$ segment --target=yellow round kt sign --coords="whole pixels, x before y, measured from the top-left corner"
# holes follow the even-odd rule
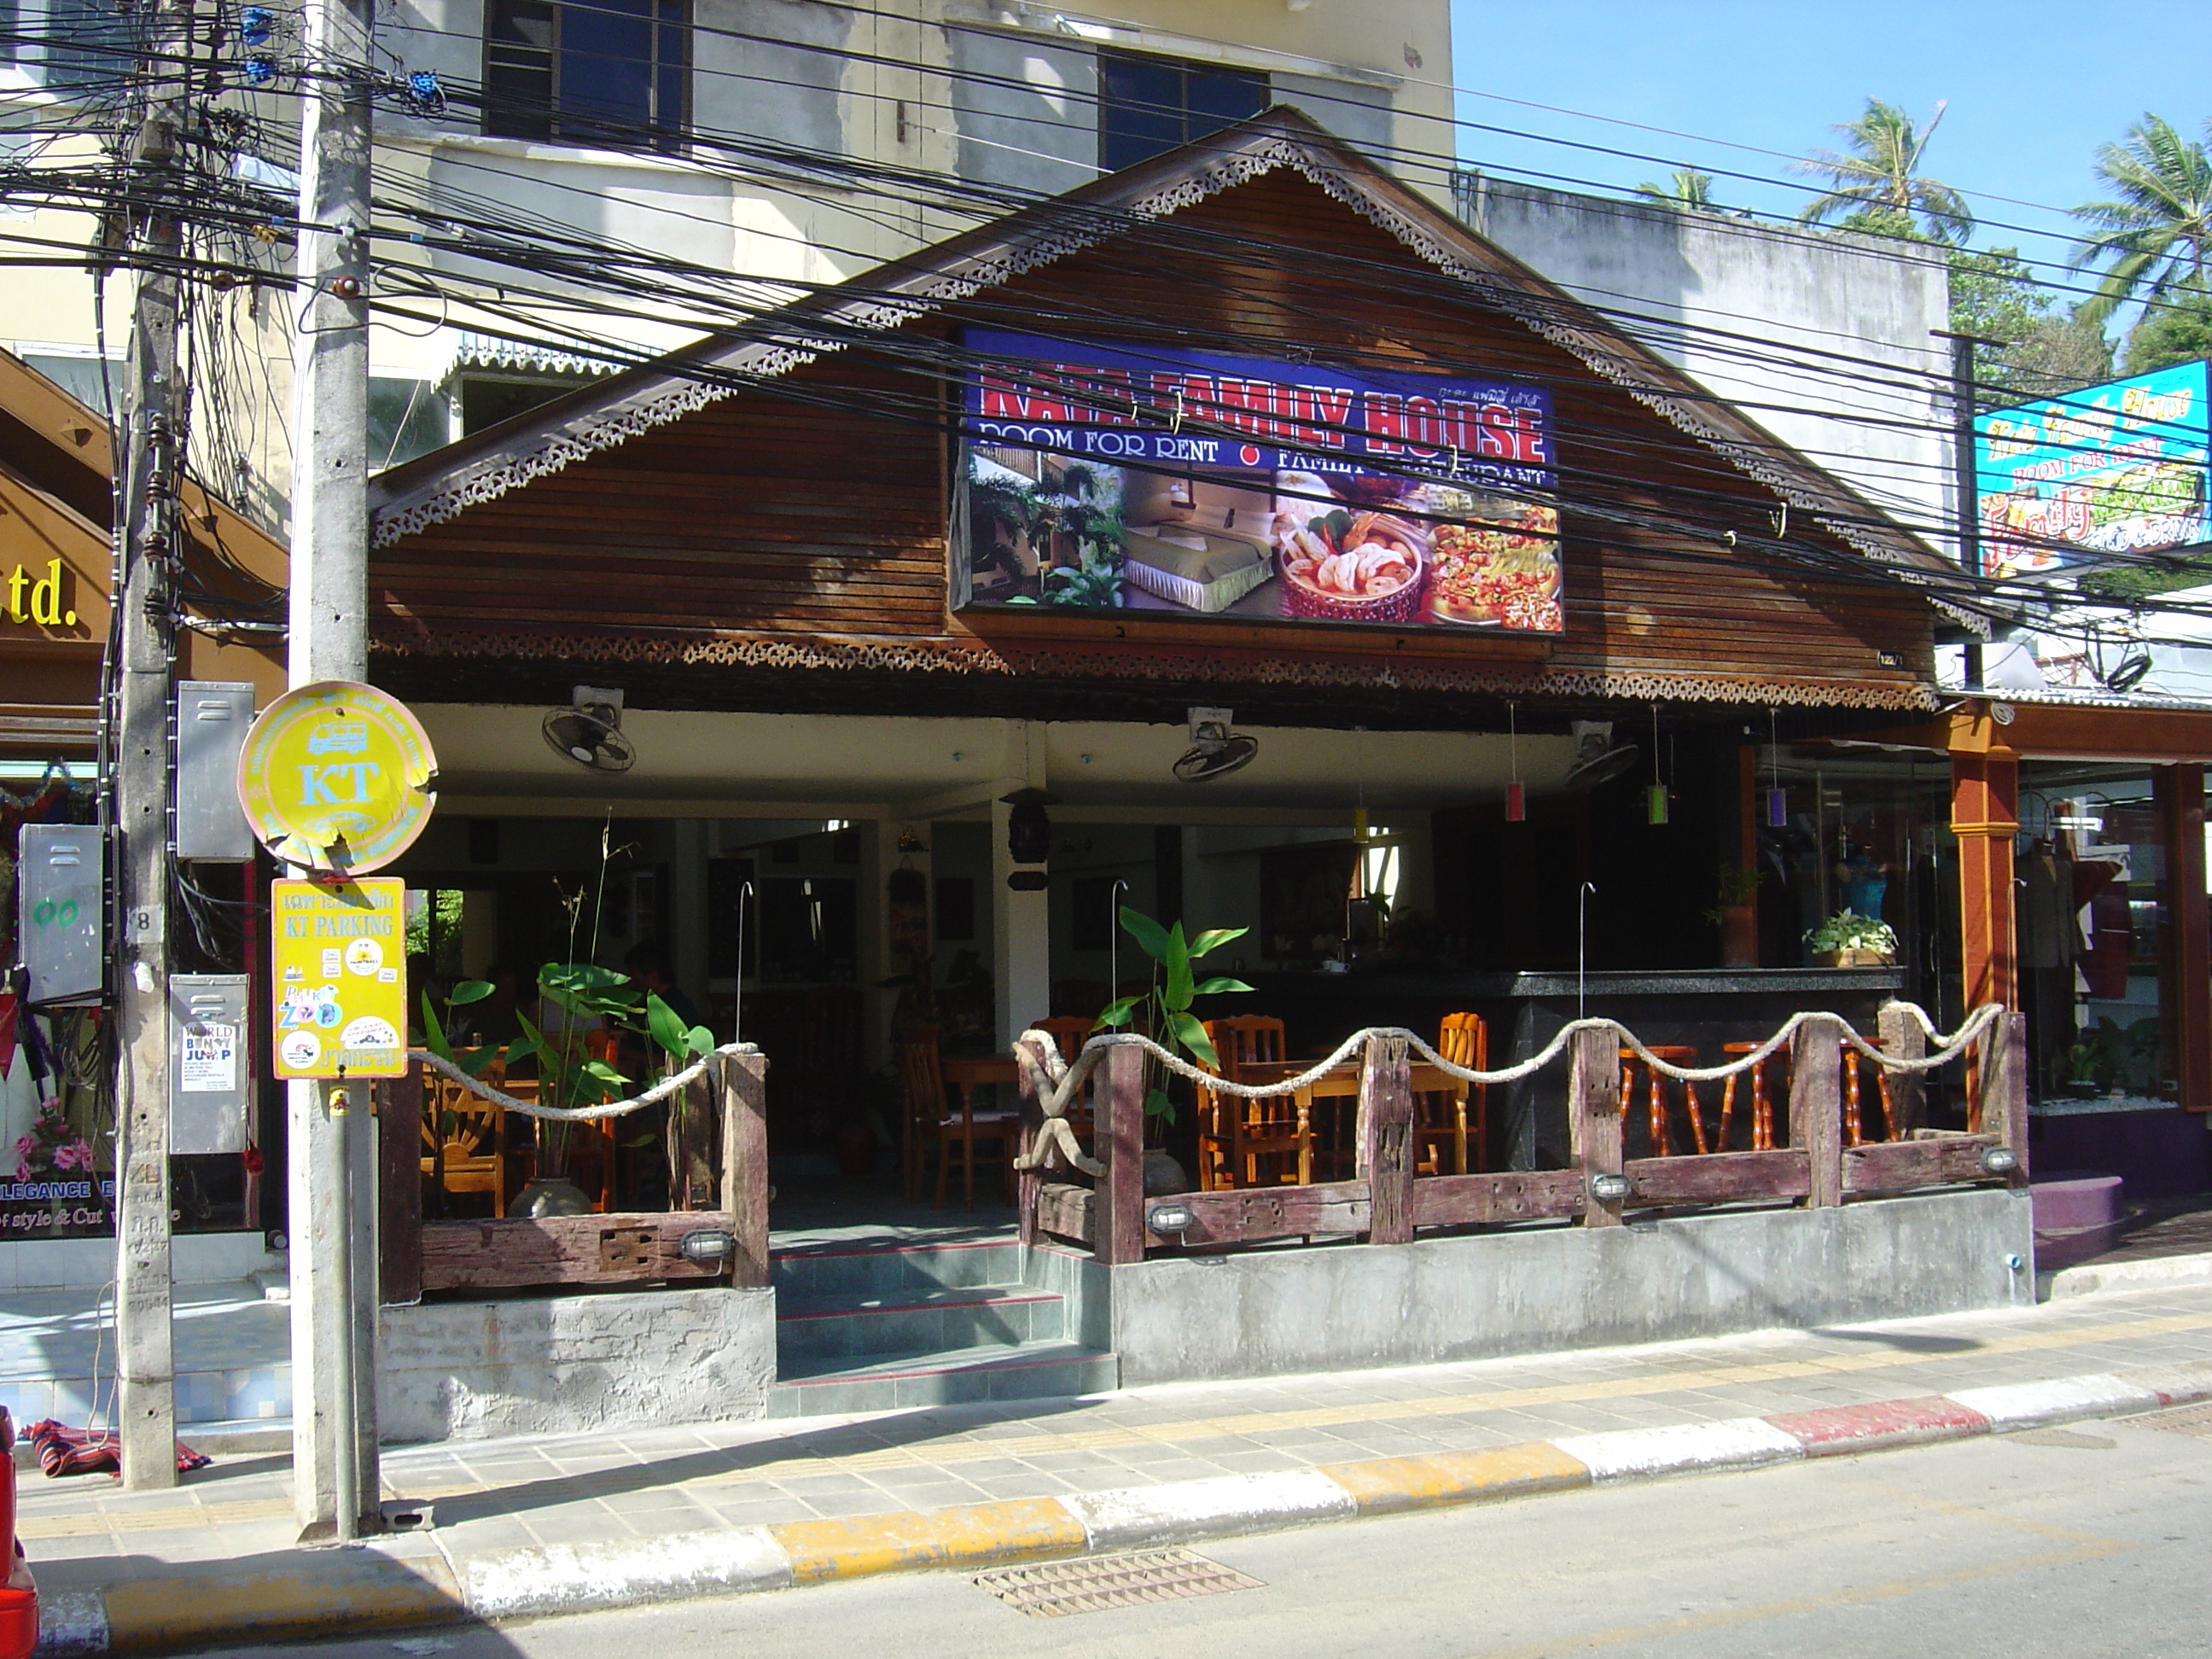
[[[357,684],[331,681],[293,689],[275,700],[256,720],[241,752],[239,777],[240,800],[257,836],[280,859],[309,868],[357,873],[377,870],[400,856],[419,836],[434,804],[435,758],[425,732],[405,706],[380,690]]]

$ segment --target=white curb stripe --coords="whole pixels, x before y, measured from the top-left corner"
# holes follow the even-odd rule
[[[1261,1530],[1304,1521],[1355,1516],[1358,1502],[1346,1489],[1316,1469],[1211,1478],[1160,1486],[1061,1496],[1059,1501],[1085,1525],[1091,1551],[1152,1547]]]
[[[765,1528],[748,1527],[723,1531],[703,1531],[611,1543],[520,1548],[464,1556],[453,1565],[462,1595],[471,1612],[483,1620],[601,1609],[684,1596],[734,1594],[790,1587],[793,1578],[788,1556]]]
[[[2169,1405],[2190,1404],[2212,1399],[2212,1364],[2200,1363],[2161,1366],[2132,1367],[2116,1374],[2124,1382],[2156,1393]]]
[[[66,1589],[40,1593],[40,1638],[34,1651],[39,1659],[60,1659],[61,1656],[106,1654],[110,1638],[103,1592],[98,1589]]]
[[[2062,1379],[1952,1391],[1947,1397],[1988,1417],[1993,1429],[1997,1431],[2100,1416],[2156,1409],[2162,1402],[2155,1392],[2108,1374],[2090,1374]]]
[[[1668,1472],[1753,1466],[1802,1458],[1805,1451],[1798,1439],[1757,1417],[1705,1423],[1612,1431],[1553,1439],[1555,1447],[1587,1465],[1594,1482],[1654,1475]]]

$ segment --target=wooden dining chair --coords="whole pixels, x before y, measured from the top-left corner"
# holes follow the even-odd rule
[[[1773,1097],[1778,1089],[1787,1095],[1790,1050],[1786,1044],[1751,1072],[1752,1150],[1771,1150],[1775,1145]],[[1845,1146],[1865,1144],[1859,1053],[1846,1042],[1841,1045],[1840,1066],[1843,1098],[1843,1136]],[[1886,1068],[1875,1067],[1876,1087],[1883,1121],[1883,1139],[1895,1137],[1895,1120],[1889,1075]],[[1717,1151],[1726,1151],[1733,1103],[1741,1073],[1729,1077],[1725,1085]],[[1722,1052],[1731,1056],[1752,1053],[1760,1045],[1751,1042],[1724,1044]],[[1777,1074],[1770,1082],[1769,1067]]]
[[[1669,1086],[1680,1091],[1695,1152],[1701,1155],[1716,1149],[1709,1146],[1701,1103],[1694,1083],[1670,1079],[1646,1063],[1635,1049],[1625,1047],[1619,1049],[1620,1066],[1620,1103],[1624,1122],[1633,1109],[1636,1085],[1639,1075],[1646,1080],[1648,1128],[1652,1158],[1674,1156],[1668,1095]],[[1662,1061],[1684,1067],[1695,1067],[1699,1055],[1694,1046],[1647,1044],[1650,1054]]]
[[[1449,1103],[1431,1092],[1416,1094],[1417,1158],[1427,1173],[1441,1173],[1444,1136],[1449,1136],[1452,1173],[1490,1168],[1486,1085],[1452,1078]],[[1486,1023],[1479,1013],[1461,1011],[1443,1016],[1435,1048],[1446,1061],[1474,1070],[1488,1070]]]
[[[1290,1155],[1290,1171],[1279,1173],[1268,1184],[1296,1184],[1310,1167],[1310,1146],[1298,1100],[1290,1094],[1249,1098],[1218,1092],[1198,1085],[1200,1186],[1202,1191],[1261,1184],[1260,1161]],[[1282,1062],[1285,1053],[1284,1022],[1267,1016],[1234,1016],[1207,1022],[1204,1026],[1219,1059],[1218,1075],[1239,1082],[1239,1066]]]
[[[962,1170],[966,1207],[973,1210],[975,1147],[978,1141],[996,1143],[1000,1150],[997,1160],[1003,1186],[1010,1200],[1013,1192],[1012,1167],[1019,1132],[1019,1109],[1002,1107],[982,1112],[975,1110],[971,1092],[962,1091],[956,1109],[943,1072],[938,1026],[914,1026],[901,1033],[900,1048],[907,1130],[903,1154],[908,1200],[918,1200],[922,1171],[929,1148],[934,1146],[937,1159],[935,1206],[944,1206],[947,1176],[957,1147]]]
[[[490,1196],[493,1216],[503,1218],[509,1188],[506,1109],[424,1065],[420,1066],[422,1104],[421,1170],[443,1194],[483,1194]],[[503,1066],[495,1060],[480,1074],[480,1081],[504,1089]],[[456,1056],[474,1054],[475,1050],[459,1050]]]

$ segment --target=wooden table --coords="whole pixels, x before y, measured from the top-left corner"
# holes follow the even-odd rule
[[[1357,1166],[1356,1104],[1359,1095],[1362,1066],[1356,1058],[1338,1066],[1312,1082],[1291,1092],[1297,1102],[1300,1186],[1312,1184],[1314,1160],[1314,1106],[1318,1100],[1332,1103],[1328,1110],[1339,1119],[1339,1142],[1325,1150],[1331,1161],[1343,1165],[1340,1176],[1353,1176]],[[1246,1084],[1264,1084],[1297,1077],[1310,1068],[1312,1061],[1247,1062],[1237,1066],[1234,1080]],[[1418,1095],[1455,1091],[1462,1086],[1459,1080],[1436,1065],[1416,1061],[1410,1068],[1410,1092]],[[1465,1139],[1463,1132],[1454,1136],[1456,1172],[1464,1172],[1467,1167]],[[1347,1127],[1340,1121],[1346,1100],[1353,1103],[1353,1121]]]

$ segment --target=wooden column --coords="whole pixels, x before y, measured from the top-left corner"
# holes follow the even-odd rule
[[[726,1056],[722,1062],[723,1132],[722,1208],[727,1212],[737,1246],[732,1260],[732,1284],[738,1287],[764,1287],[770,1284],[768,1149],[765,1079],[767,1058],[757,1053]]]
[[[2178,1081],[2179,1103],[2196,1112],[2212,1109],[2212,915],[2208,915],[2204,838],[2204,768],[2200,763],[2161,766],[2154,769],[2154,789],[2165,849],[2164,923],[2160,940],[2160,987],[2165,1075]]]
[[[1570,1114],[1587,1197],[1581,1224],[1589,1227],[1621,1225],[1625,1200],[1601,1201],[1587,1194],[1589,1180],[1595,1175],[1623,1172],[1623,1130],[1618,1034],[1603,1028],[1577,1033],[1571,1048]]]
[[[2018,755],[2002,742],[2003,729],[1987,713],[1988,704],[1976,702],[1953,716],[1949,736],[1953,778],[1952,829],[1958,840],[1961,914],[1962,1006],[1968,1011],[1992,1001],[2010,1007],[2017,1001],[2013,840],[2017,831]]]
[[[1142,1261],[1144,1253],[1143,1139],[1144,1052],[1133,1045],[1116,1045],[1108,1051],[1105,1064],[1107,1084],[1099,1098],[1095,1142],[1097,1156],[1105,1167],[1093,1213],[1094,1254],[1109,1266]]]
[[[1821,1017],[1801,1025],[1793,1037],[1788,1128],[1790,1146],[1806,1148],[1808,1165],[1808,1207],[1832,1207],[1842,1203],[1841,1055],[1839,1034],[1834,1020]]]
[[[1358,1173],[1369,1182],[1370,1201],[1369,1243],[1401,1245],[1413,1237],[1413,1161],[1412,1154],[1413,1102],[1411,1097],[1409,1051],[1404,1037],[1369,1039],[1363,1061],[1358,1109]]]
[[[374,1085],[379,1164],[378,1224],[380,1301],[387,1306],[418,1304],[421,1298],[422,1255],[422,1086],[420,1069],[411,1066],[404,1077],[380,1081]]]
[[[2008,1179],[2008,1186],[2024,1188],[2029,1182],[2028,1057],[2026,1015],[2014,1012],[1999,1018],[1985,1039],[1983,1092],[1984,1123],[2018,1158],[2017,1167]]]
[[[1887,1073],[1891,1120],[1885,1125],[1889,1139],[1908,1140],[1926,1123],[1926,1074],[1917,1071],[1893,1071]],[[1886,1052],[1900,1059],[1918,1060],[1925,1055],[1927,1036],[1918,1020],[1905,1012],[1902,1005],[1893,1002],[1884,1005],[1879,1014],[1879,1039]]]

